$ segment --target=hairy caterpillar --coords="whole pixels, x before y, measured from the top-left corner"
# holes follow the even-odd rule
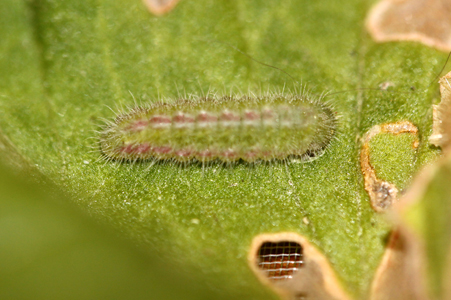
[[[307,153],[314,153],[326,147],[336,130],[336,116],[328,105],[304,95],[280,95],[233,98],[229,97],[194,98],[186,100],[179,100],[172,103],[158,103],[146,108],[139,107],[119,116],[105,128],[101,135],[100,144],[102,152],[110,159],[123,160],[171,159],[179,161],[197,160],[203,162],[218,160],[226,162],[233,162],[241,159],[247,162],[262,160],[284,159],[290,156],[301,156]]]

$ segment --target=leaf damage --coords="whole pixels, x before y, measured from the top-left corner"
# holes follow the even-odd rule
[[[424,250],[423,246],[415,235],[405,227],[401,226],[391,233],[387,247],[372,284],[370,299],[373,300],[418,300],[424,300],[428,299],[425,288],[424,281],[424,263],[423,258],[424,254]]]
[[[451,51],[451,1],[447,0],[382,0],[371,9],[366,21],[366,25],[367,29],[375,41],[379,42],[396,41],[416,41],[437,49],[444,51]]]
[[[255,237],[252,243],[249,253],[248,260],[250,267],[261,281],[272,288],[284,299],[295,300],[299,299],[320,300],[347,300],[351,299],[342,288],[328,261],[323,254],[318,251],[305,237],[293,232],[282,232],[274,234],[262,234]],[[302,266],[293,273],[286,280],[271,280],[267,273],[259,267],[259,260],[258,253],[262,245],[269,242],[273,243],[288,242],[300,244],[302,248],[302,257],[303,261]]]
[[[400,122],[381,124],[383,125],[376,125],[369,130],[364,137],[360,157],[361,169],[364,176],[364,186],[370,197],[371,205],[376,212],[383,212],[390,208],[397,199],[399,191],[395,185],[389,182],[379,179],[376,175],[375,169],[370,162],[370,140],[380,133],[389,133],[394,134],[409,133],[417,135],[418,131],[417,127],[408,121],[400,121]],[[419,144],[418,138],[416,138],[412,146],[415,150]]]
[[[158,16],[165,14],[171,11],[176,5],[179,1],[180,0],[143,0],[144,3],[151,13],[152,13]]]
[[[436,146],[439,146],[443,148],[443,150],[448,151],[450,142],[451,125],[451,121],[449,117],[445,117],[451,115],[451,71],[439,80],[441,97],[441,102],[437,105],[433,105],[433,130],[432,134],[429,139],[430,143]]]

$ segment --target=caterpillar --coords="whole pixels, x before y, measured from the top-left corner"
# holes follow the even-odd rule
[[[118,116],[116,120],[107,125],[101,133],[100,146],[103,153],[109,159],[124,161],[147,160],[151,159],[184,161],[195,160],[203,162],[218,160],[225,162],[235,162],[239,160],[250,162],[261,160],[266,161],[314,153],[325,148],[336,131],[336,117],[331,107],[317,99],[313,99],[305,95],[287,95],[279,94],[268,96],[246,96],[238,97],[224,96],[198,97],[170,102],[161,102],[145,107],[138,107]]]

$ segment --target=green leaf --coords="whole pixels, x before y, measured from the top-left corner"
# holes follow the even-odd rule
[[[383,251],[388,224],[371,209],[359,164],[360,138],[374,125],[408,119],[420,129],[420,146],[412,169],[416,170],[436,155],[436,149],[428,147],[427,138],[431,131],[431,107],[438,88],[428,86],[445,59],[443,54],[415,43],[374,44],[363,30],[362,25],[369,5],[360,1],[254,1],[183,1],[168,15],[161,17],[150,15],[140,1],[91,0],[69,1],[39,0],[29,1],[3,0],[0,18],[0,127],[20,156],[75,199],[75,203],[94,217],[109,224],[136,242],[158,253],[183,269],[204,273],[206,284],[243,298],[262,299],[273,297],[259,282],[248,266],[246,259],[252,238],[260,233],[294,231],[304,235],[325,254],[347,289],[357,297],[365,296]],[[101,119],[113,119],[119,108],[132,107],[137,103],[151,103],[163,98],[177,99],[189,94],[201,95],[211,91],[221,95],[246,91],[252,92],[289,90],[294,93],[302,93],[304,87],[278,71],[258,64],[217,40],[237,47],[261,61],[283,69],[302,81],[309,93],[319,95],[325,92],[351,91],[327,96],[339,116],[336,139],[329,145],[324,155],[308,163],[235,164],[231,166],[216,165],[204,167],[194,164],[183,166],[172,163],[122,163],[103,161],[98,146]],[[361,89],[376,88],[383,82],[394,83],[393,89],[386,92]],[[408,180],[411,174],[398,176],[398,169],[387,170],[387,177]],[[388,154],[401,150],[386,146],[379,149]]]
[[[412,134],[407,134],[395,135],[387,133],[377,135],[370,143],[371,151],[371,162],[375,169],[378,177],[394,184],[400,189],[404,189],[409,182],[414,172],[416,151],[412,146],[416,139],[416,136]],[[394,149],[394,151],[385,151],[388,149]]]

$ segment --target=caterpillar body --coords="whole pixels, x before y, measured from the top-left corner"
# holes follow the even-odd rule
[[[313,100],[305,96],[295,95],[276,95],[278,96],[244,97],[216,97],[179,100],[172,103],[158,103],[146,108],[138,107],[125,114],[120,115],[103,130],[100,141],[101,150],[109,159],[134,161],[151,159],[184,161],[195,160],[203,162],[218,160],[226,162],[233,162],[241,159],[247,162],[262,160],[284,159],[290,156],[300,156],[323,149],[329,142],[335,131],[336,123],[335,114],[329,106],[317,100]]]

